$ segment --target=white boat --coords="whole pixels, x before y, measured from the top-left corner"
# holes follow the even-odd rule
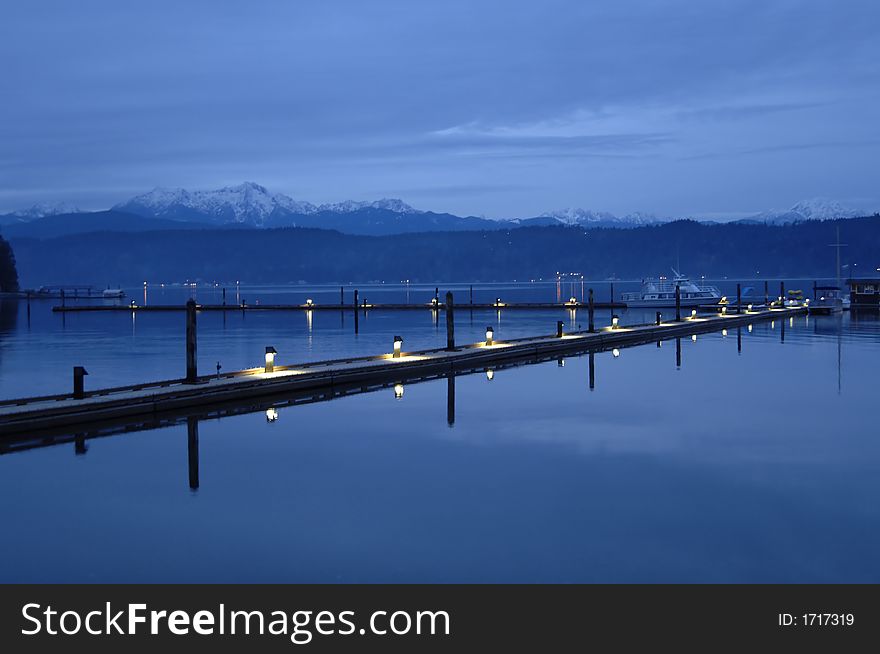
[[[114,289],[108,288],[102,291],[102,297],[106,299],[114,299],[121,298],[125,297],[125,292],[121,289]]]
[[[641,291],[635,292],[621,293],[621,300],[628,307],[675,307],[676,287],[680,290],[680,305],[684,307],[692,307],[705,304],[717,303],[723,298],[717,287],[694,282],[675,271],[674,279],[662,277],[642,280]]]
[[[844,304],[849,305],[849,299],[844,297],[840,287],[836,286],[815,286],[816,296],[810,304],[809,309],[810,313],[819,314],[831,314],[838,313],[844,310]]]

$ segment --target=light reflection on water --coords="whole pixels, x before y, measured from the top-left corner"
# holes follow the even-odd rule
[[[326,402],[262,408],[257,412],[0,456],[0,496],[5,536],[0,541],[0,581],[485,581],[878,582],[880,573],[876,552],[880,543],[880,443],[875,436],[876,371],[880,356],[880,324],[876,315],[825,318],[803,317],[689,339],[599,353],[506,368],[420,383],[406,383]],[[244,353],[274,332],[278,352],[305,351],[305,329],[281,341],[276,330],[286,320],[305,322],[305,315],[259,317],[251,313],[231,332],[200,322],[200,347]],[[424,316],[371,314],[357,340],[378,347],[407,319],[407,343],[445,339]],[[149,378],[151,356],[165,352],[160,327],[143,329],[133,339],[140,374]],[[557,318],[552,313],[504,315],[501,329],[532,335],[540,323],[550,332]],[[31,380],[16,358],[23,329],[20,315],[10,342],[7,331],[1,351],[4,385],[11,373]],[[86,355],[111,337],[106,321],[84,322],[76,333]],[[349,350],[354,336],[321,329],[317,311],[312,343]],[[57,363],[67,341],[44,337],[46,358]],[[469,333],[466,318],[461,331],[477,341],[487,322],[481,315]]]

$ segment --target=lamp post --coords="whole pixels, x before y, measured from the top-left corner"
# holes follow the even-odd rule
[[[486,339],[486,343],[485,341],[486,346],[492,346],[494,341],[494,330],[492,326],[488,326],[485,333]]]
[[[265,351],[265,372],[270,373],[274,372],[274,368],[275,356],[277,352],[274,347],[270,346],[266,346]]]
[[[619,328],[619,316],[615,314],[613,315],[612,316],[612,322],[611,329],[615,330]]]
[[[402,337],[398,336],[394,336],[393,345],[393,349],[392,358],[399,358],[401,355],[401,350],[403,341]]]

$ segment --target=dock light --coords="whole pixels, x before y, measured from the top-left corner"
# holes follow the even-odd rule
[[[615,348],[612,351],[612,355],[614,358],[618,358],[620,356],[620,352],[619,349]]]
[[[402,399],[404,392],[404,386],[400,383],[395,384],[393,389],[394,391],[394,395],[395,399]]]
[[[135,300],[132,299],[130,302],[130,307],[131,309],[135,309],[136,308],[136,304]]]
[[[722,296],[719,302],[719,304],[724,305],[728,303],[728,301],[727,296]]]
[[[313,305],[313,301],[310,297],[306,300],[306,304],[308,307],[312,307]]]
[[[572,296],[569,300],[568,303],[572,305],[576,305],[578,301],[577,302],[577,298]]]
[[[721,309],[721,313],[722,315],[726,315],[727,313],[727,306],[723,306]]]
[[[753,304],[748,304],[747,307],[747,311],[750,312],[753,310]]]
[[[277,421],[279,415],[277,409],[271,407],[265,411],[266,421],[270,423]]]
[[[399,336],[394,336],[393,345],[393,352],[392,356],[395,358],[399,358],[401,355],[401,351],[403,339]]]
[[[697,310],[692,308],[690,320],[691,319],[692,320],[696,319],[697,314]]]
[[[619,316],[615,314],[616,315],[612,315],[612,323],[611,328],[614,329],[618,329],[619,327]]]
[[[438,305],[438,298],[434,297],[436,298],[432,298],[431,303],[431,304],[433,307],[437,307]]]
[[[486,346],[492,346],[494,339],[494,329],[490,326],[488,326],[485,333],[486,339]]]
[[[806,298],[803,305],[808,306],[810,302],[810,298]]]
[[[500,297],[497,297],[495,301],[495,306],[498,307],[502,306],[502,302]]]
[[[265,349],[265,372],[270,373],[274,372],[274,368],[275,356],[277,352],[274,347],[268,345]]]
[[[694,333],[691,337],[692,342],[696,342],[697,340],[697,335],[695,334]]]
[[[488,381],[492,381],[494,378],[494,370],[490,368],[486,370],[486,376]]]

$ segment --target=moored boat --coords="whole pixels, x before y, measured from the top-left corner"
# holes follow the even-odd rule
[[[722,295],[717,287],[711,285],[699,284],[674,270],[675,274],[673,280],[663,276],[657,278],[643,279],[640,291],[621,293],[621,300],[628,307],[671,307],[676,305],[676,286],[679,290],[680,305],[684,307],[695,307],[700,305],[716,303],[722,299]]]

